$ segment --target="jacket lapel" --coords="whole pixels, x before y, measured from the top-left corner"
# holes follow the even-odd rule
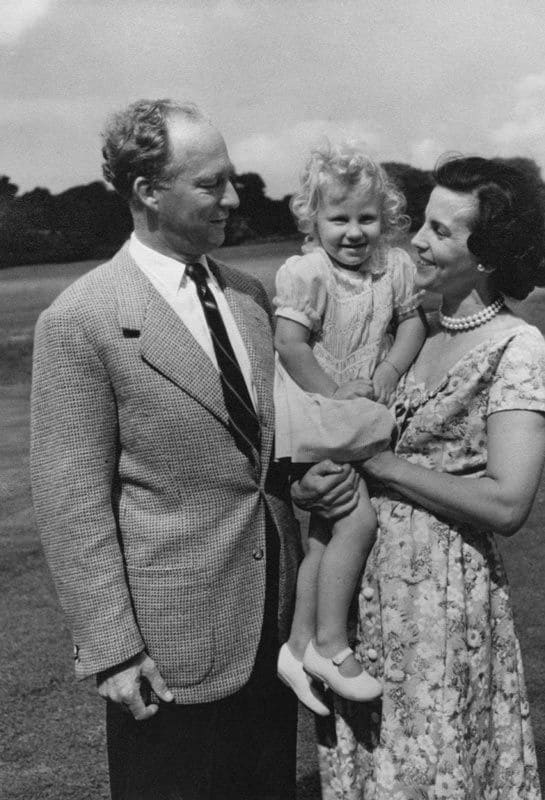
[[[118,297],[120,323],[125,335],[139,335],[141,356],[148,363],[207,409],[227,426],[228,420],[219,378],[217,371],[207,355],[178,316],[141,271],[124,247],[116,257],[120,278]]]
[[[126,335],[139,336],[141,357],[148,363],[204,407],[225,425],[229,423],[218,373],[207,355],[178,316],[142,272],[124,247],[111,261],[119,276],[118,304],[120,325]],[[207,258],[224,292],[248,354],[256,391],[262,438],[262,463],[268,463],[272,447],[274,432],[273,386],[274,364],[270,325],[266,312],[259,307],[250,296],[233,288],[224,277],[221,266]]]

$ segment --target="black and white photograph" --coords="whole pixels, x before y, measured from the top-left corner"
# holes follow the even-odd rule
[[[160,0],[0,0],[0,624],[0,797],[4,800],[541,800],[545,773],[545,474],[545,5],[539,0]]]

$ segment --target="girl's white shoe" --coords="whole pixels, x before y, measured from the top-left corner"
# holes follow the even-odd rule
[[[280,648],[277,665],[277,673],[279,677],[296,695],[302,703],[315,713],[321,716],[326,716],[330,714],[330,710],[323,702],[320,698],[318,692],[312,685],[312,678],[304,671],[302,662],[295,658],[286,643]]]
[[[382,694],[382,685],[365,671],[355,677],[344,677],[339,671],[339,667],[347,657],[354,653],[350,648],[346,648],[332,658],[327,658],[319,654],[310,640],[304,655],[303,664],[304,670],[317,679],[323,682],[337,694],[347,699],[359,702],[374,700]]]

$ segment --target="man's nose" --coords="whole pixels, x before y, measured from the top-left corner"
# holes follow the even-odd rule
[[[225,187],[225,190],[221,202],[222,206],[226,207],[230,209],[234,209],[239,206],[240,202],[238,195],[231,181],[228,181]]]

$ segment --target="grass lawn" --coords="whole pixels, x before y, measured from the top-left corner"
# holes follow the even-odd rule
[[[70,640],[39,546],[31,506],[28,473],[28,420],[32,329],[38,315],[66,285],[93,266],[92,262],[76,264],[21,267],[0,271],[0,532],[2,591],[0,653],[3,674],[0,686],[0,797],[9,800],[105,800],[109,797],[105,760],[102,701],[97,696],[92,682],[74,683]],[[525,528],[516,536],[500,543],[507,563],[525,666],[541,770],[545,775],[545,676],[542,666],[545,656],[545,585],[541,577],[545,554],[543,531],[545,516],[545,485],[543,481],[534,508]],[[276,267],[297,248],[290,242],[222,249],[221,258],[258,276],[271,294]],[[310,714],[301,713],[299,743],[299,800],[317,800],[319,793]],[[545,291],[535,292],[520,308],[521,315],[545,331]]]

